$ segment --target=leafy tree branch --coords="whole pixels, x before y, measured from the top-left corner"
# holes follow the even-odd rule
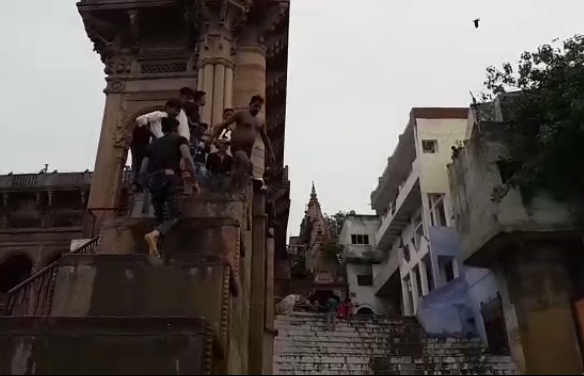
[[[486,101],[492,101],[499,96],[504,118],[511,160],[521,162],[518,169],[504,185],[493,192],[493,199],[498,200],[506,194],[510,187],[517,186],[526,191],[544,189],[554,194],[558,199],[568,199],[584,193],[584,36],[576,36],[561,42],[555,40],[551,43],[540,46],[536,52],[523,52],[517,64],[504,63],[501,68],[488,67],[485,85],[488,92],[482,98]]]

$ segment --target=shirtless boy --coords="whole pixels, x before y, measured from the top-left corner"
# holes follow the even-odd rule
[[[268,162],[275,160],[270,140],[268,137],[265,122],[258,115],[264,103],[263,97],[256,95],[251,98],[248,109],[235,112],[226,120],[222,123],[214,127],[211,136],[211,142],[215,141],[220,134],[232,124],[236,124],[235,129],[231,135],[231,154],[232,152],[235,167],[230,179],[229,186],[234,187],[243,183],[246,174],[251,177],[252,168],[251,159],[252,152],[258,133],[262,138],[267,152]]]

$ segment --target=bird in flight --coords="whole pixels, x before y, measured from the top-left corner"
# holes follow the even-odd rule
[[[478,29],[480,20],[480,18],[476,18],[478,19],[475,19],[472,21],[475,27],[475,29]]]

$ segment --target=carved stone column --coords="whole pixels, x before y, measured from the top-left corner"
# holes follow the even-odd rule
[[[240,4],[236,2],[213,0],[207,0],[204,6],[205,21],[203,27],[203,31],[200,41],[200,50],[198,66],[198,89],[207,92],[207,102],[202,112],[202,121],[214,125],[222,121],[223,109],[232,107],[232,92],[234,63],[232,58],[233,44],[233,28],[247,12],[247,7],[245,3]]]
[[[254,192],[253,203],[252,249],[251,262],[251,285],[250,308],[249,337],[249,349],[248,374],[253,374],[257,375],[262,374],[265,324],[265,317],[266,313],[265,309],[266,279],[266,252],[267,216],[265,212],[266,198],[262,193]]]
[[[272,371],[273,363],[273,352],[274,338],[277,332],[274,328],[275,308],[274,303],[275,279],[274,267],[275,263],[274,254],[275,249],[274,238],[267,237],[266,241],[265,272],[265,320],[264,329],[263,352],[263,358],[262,375],[270,375],[274,372]]]
[[[105,218],[114,212],[103,209],[114,209],[118,202],[121,189],[123,169],[131,136],[131,130],[126,130],[123,121],[124,111],[120,111],[124,102],[122,93],[106,90],[106,99],[105,106],[92,181],[92,186],[88,200],[88,209],[91,214],[87,219],[93,222],[89,225],[95,230],[99,229]],[[109,82],[108,87],[113,86]]]
[[[236,71],[233,84],[233,99],[235,108],[242,108],[247,107],[252,96],[259,95],[265,98],[266,82],[266,46],[264,42],[266,35],[270,33],[286,12],[288,4],[279,2],[265,2],[254,4],[246,23],[239,33],[235,60],[236,64]],[[253,174],[255,178],[262,178],[265,170],[265,147],[262,140],[258,136],[252,154],[252,161],[254,168]],[[261,115],[265,118],[265,105]]]

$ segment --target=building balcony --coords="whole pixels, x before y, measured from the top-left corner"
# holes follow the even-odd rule
[[[386,208],[397,193],[401,184],[410,174],[411,165],[416,161],[416,148],[414,127],[412,123],[408,123],[404,132],[400,135],[398,144],[391,157],[388,158],[386,167],[381,175],[377,186],[370,196],[372,209],[377,211],[378,213],[382,211]]]
[[[377,232],[376,236],[378,247],[382,249],[389,248],[401,233],[404,227],[410,223],[410,218],[421,205],[420,183],[419,174],[419,164],[414,160],[411,171],[408,177],[400,187],[399,192],[390,210],[383,216],[381,225]]]
[[[383,260],[383,255],[382,251],[376,248],[371,245],[346,245],[343,250],[342,257],[345,262],[358,263],[379,263]]]

